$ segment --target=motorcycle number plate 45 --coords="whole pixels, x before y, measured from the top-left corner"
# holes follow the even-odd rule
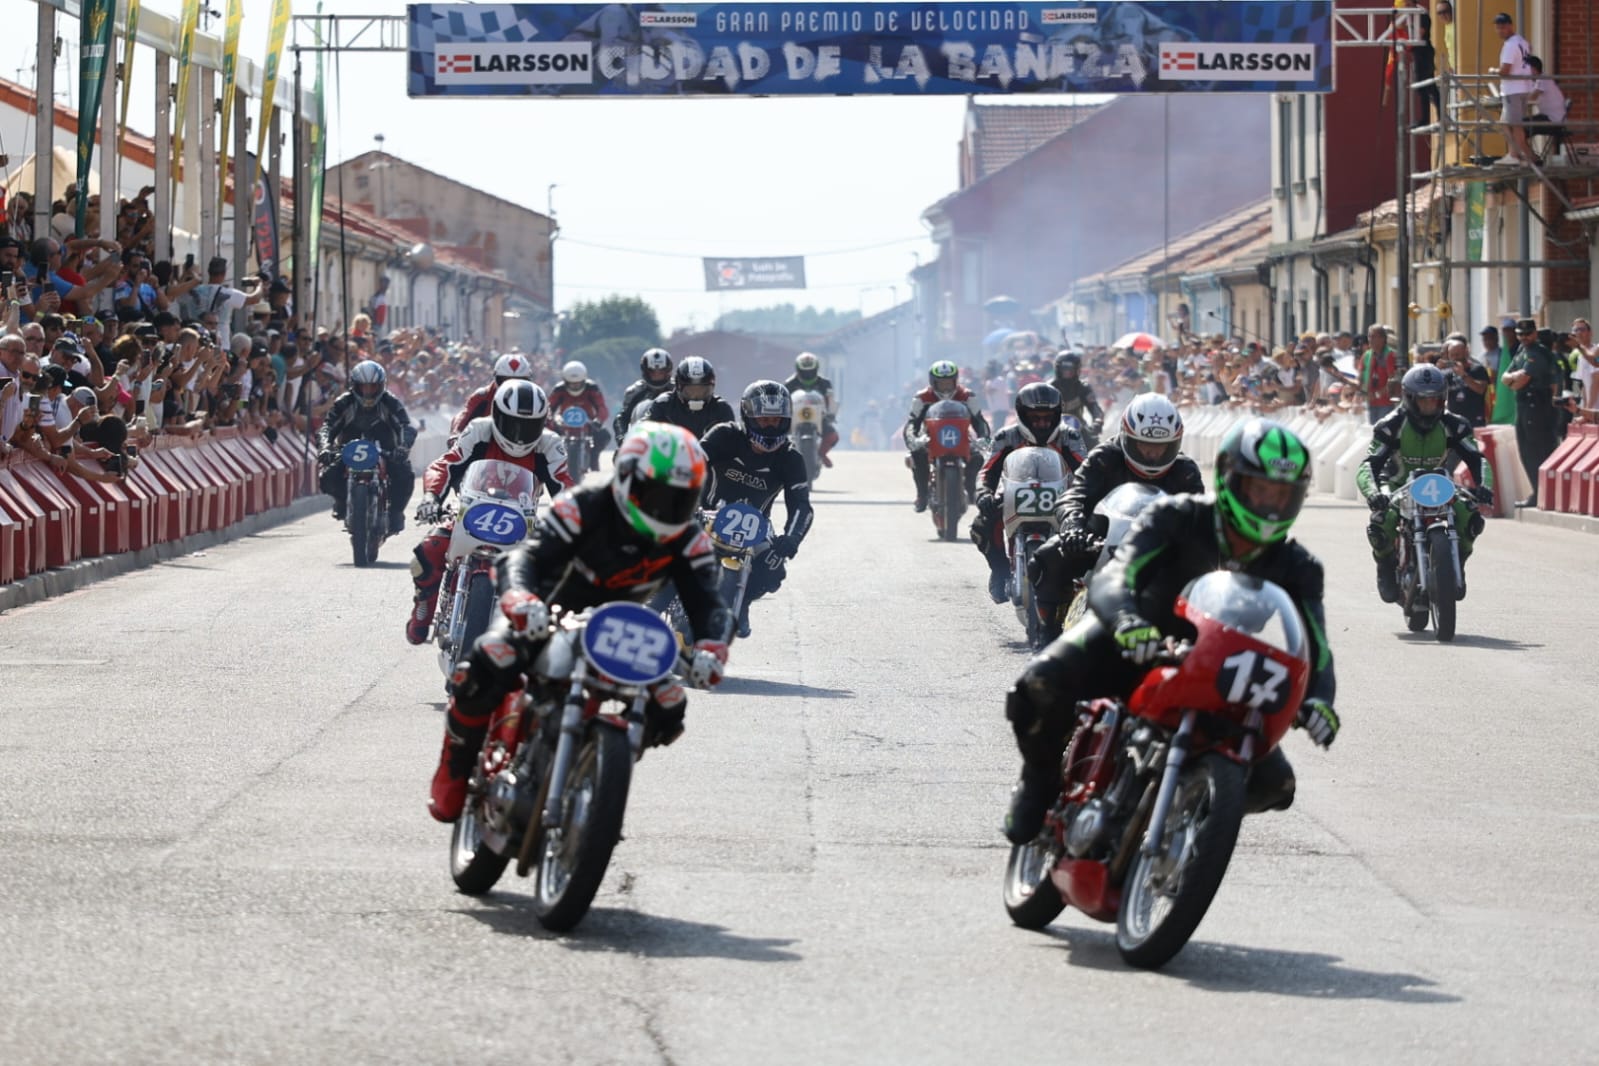
[[[583,408],[574,406],[565,408],[561,414],[561,420],[564,426],[574,429],[579,429],[585,426],[589,420],[589,416]]]
[[[674,632],[660,616],[641,605],[627,602],[616,602],[599,607],[591,616],[582,633],[583,651],[589,662],[604,675],[624,684],[638,686],[650,684],[667,676],[675,666],[678,656],[678,646]]]
[[[477,539],[487,543],[502,546],[514,544],[524,539],[527,534],[527,521],[519,509],[487,502],[474,505],[466,513],[462,520],[468,532]]]
[[[1453,499],[1456,491],[1454,484],[1448,477],[1438,474],[1427,473],[1418,476],[1409,483],[1409,491],[1412,498],[1423,507],[1434,508],[1442,507]]]
[[[718,511],[713,523],[713,531],[715,539],[730,547],[741,548],[767,540],[768,520],[760,510],[746,503],[736,502],[725,505]]]
[[[341,461],[347,470],[361,472],[374,469],[378,464],[380,453],[377,443],[367,440],[354,440],[345,444],[341,452]]]

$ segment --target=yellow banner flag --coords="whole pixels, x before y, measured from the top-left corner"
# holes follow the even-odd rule
[[[229,0],[225,26],[223,53],[223,78],[220,147],[218,170],[219,176],[218,189],[225,189],[230,147],[230,133],[236,93],[237,73],[237,60],[242,20],[242,0]],[[236,195],[235,204],[243,203],[243,198]]]
[[[118,153],[125,156],[129,105],[132,94],[128,87],[132,84],[136,38],[142,0],[128,0],[125,22],[125,36],[123,52],[122,75],[124,86],[120,107]]]
[[[256,156],[259,165],[264,168],[268,166],[266,146],[281,58],[284,48],[291,11],[291,0],[274,0],[265,59],[263,82],[263,95]]]
[[[184,128],[194,40],[197,29],[201,4],[200,0],[185,0],[180,28],[177,94],[174,110],[174,129],[172,141],[172,171],[174,191],[181,167]]]

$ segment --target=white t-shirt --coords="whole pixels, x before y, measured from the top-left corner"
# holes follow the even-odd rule
[[[1581,354],[1584,350],[1580,345],[1576,347],[1579,353],[1576,363],[1575,376],[1580,386],[1581,398],[1579,402],[1584,408],[1591,408],[1591,403],[1593,399],[1593,382],[1599,371],[1588,359]],[[1599,357],[1599,344],[1586,350],[1595,357]]]
[[[1560,123],[1565,120],[1568,110],[1568,103],[1562,92],[1553,80],[1547,77],[1539,77],[1533,81],[1533,91],[1538,93],[1537,106],[1540,113],[1553,122]]]
[[[208,283],[197,287],[193,292],[196,314],[201,315],[215,311],[218,317],[217,342],[220,348],[229,349],[231,312],[245,305],[246,295],[243,291],[224,285],[213,285]]]
[[[1526,60],[1530,53],[1530,48],[1525,38],[1518,34],[1513,34],[1503,42],[1499,60],[1500,67],[1509,64],[1510,75],[1502,78],[1500,88],[1501,96],[1532,92],[1533,82],[1528,78],[1533,73]]]

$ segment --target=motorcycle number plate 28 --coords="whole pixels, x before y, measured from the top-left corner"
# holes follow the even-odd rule
[[[564,426],[575,429],[583,428],[589,420],[587,412],[581,407],[566,407],[561,414],[561,420]]]
[[[952,426],[944,426],[939,429],[939,442],[942,448],[955,449],[960,446],[962,433],[958,427]]]
[[[468,532],[477,539],[490,544],[505,546],[520,542],[527,536],[527,521],[519,509],[486,502],[474,505],[466,513],[462,520]]]
[[[380,452],[376,443],[368,440],[354,440],[345,444],[341,452],[341,460],[346,469],[359,472],[374,469],[378,463]]]
[[[1432,508],[1442,507],[1451,501],[1456,492],[1454,484],[1449,478],[1439,474],[1428,473],[1417,476],[1409,485],[1410,496],[1421,506]]]
[[[678,647],[674,632],[661,616],[638,604],[626,602],[615,602],[601,607],[594,612],[583,631],[582,642],[585,656],[595,668],[608,677],[627,685],[646,685],[666,677],[677,663]]]
[[[1014,491],[1014,510],[1017,515],[1032,516],[1047,515],[1053,512],[1056,502],[1056,492],[1055,488],[1023,486]]]
[[[726,504],[718,511],[713,523],[713,529],[716,539],[733,548],[742,548],[765,540],[769,523],[766,517],[759,509],[741,502]]]
[[[1226,657],[1216,675],[1216,689],[1229,704],[1244,704],[1265,715],[1280,711],[1289,694],[1285,686],[1290,674],[1288,668],[1274,659],[1251,650],[1245,650]]]

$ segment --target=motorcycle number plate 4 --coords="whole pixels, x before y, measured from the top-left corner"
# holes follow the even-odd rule
[[[589,417],[586,411],[580,407],[566,407],[561,414],[561,421],[564,426],[571,429],[581,429],[588,423]]]
[[[462,522],[469,533],[477,539],[490,544],[505,546],[520,542],[527,536],[527,521],[519,509],[494,503],[483,502],[472,506],[463,517]]]
[[[341,452],[341,461],[347,470],[361,472],[372,470],[378,465],[380,450],[375,442],[367,440],[354,440],[345,444]]]
[[[674,632],[660,616],[641,605],[628,602],[617,602],[602,606],[593,613],[583,631],[582,646],[585,657],[602,674],[623,684],[635,686],[647,685],[666,677],[675,666],[678,656],[678,647]]]
[[[765,515],[758,509],[746,503],[735,502],[726,505],[719,509],[713,522],[713,533],[716,540],[732,548],[741,548],[762,542],[767,539],[769,523]]]
[[[1413,500],[1418,504],[1427,508],[1441,508],[1452,500],[1456,492],[1454,483],[1444,475],[1428,473],[1419,475],[1409,483],[1408,490]]]

